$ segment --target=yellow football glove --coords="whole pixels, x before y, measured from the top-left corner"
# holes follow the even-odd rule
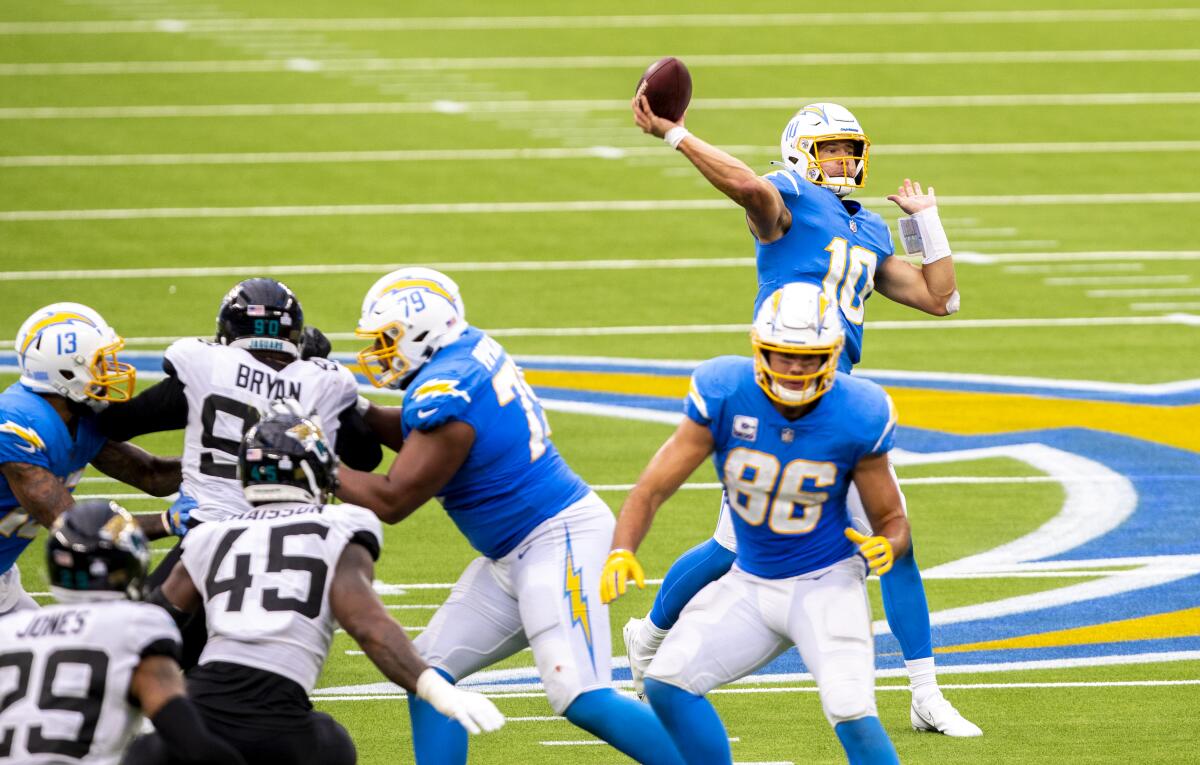
[[[607,604],[626,592],[628,580],[632,580],[639,589],[643,589],[645,584],[645,578],[643,569],[632,552],[625,549],[615,549],[610,552],[602,570],[600,585],[600,596],[602,604]]]
[[[844,533],[847,538],[859,546],[859,551],[866,559],[871,571],[881,576],[891,570],[894,562],[894,553],[891,543],[885,536],[874,536],[868,537],[851,528],[845,528]]]

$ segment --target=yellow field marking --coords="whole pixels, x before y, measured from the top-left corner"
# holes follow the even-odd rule
[[[1200,636],[1200,607],[1184,610],[1088,626],[999,640],[935,648],[936,653],[949,653],[986,650],[1038,648]]]
[[[936,390],[900,387],[887,387],[899,411],[899,424],[963,435],[969,435],[1055,428],[1079,427],[1111,432],[1188,450],[1200,451],[1200,406],[1163,406],[1055,398],[1025,395]],[[526,379],[533,385],[573,390],[682,398],[687,394],[689,377],[626,373],[525,370]]]

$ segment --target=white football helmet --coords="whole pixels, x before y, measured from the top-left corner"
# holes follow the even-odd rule
[[[112,401],[125,401],[132,397],[136,380],[136,372],[133,366],[118,360],[116,353],[124,347],[124,340],[93,309],[78,303],[60,302],[38,309],[23,324],[18,332],[15,343],[22,384],[34,391],[59,395],[99,410]]]
[[[403,389],[419,369],[441,348],[457,340],[468,326],[457,283],[436,270],[422,267],[408,267],[391,272],[377,281],[365,296],[356,335],[372,341],[372,345],[358,353],[358,360],[364,372],[376,387]]]
[[[791,119],[782,133],[781,149],[784,166],[795,171],[812,183],[826,187],[839,196],[844,196],[865,185],[868,168],[869,140],[852,113],[840,105],[829,103],[815,103],[803,107]],[[818,160],[820,143],[838,140],[851,140],[857,145],[853,155],[839,158],[840,174],[826,174]]]
[[[795,407],[813,403],[832,387],[844,341],[844,331],[838,308],[817,285],[806,283],[790,283],[773,293],[760,307],[751,332],[757,382],[771,400],[786,406]],[[776,371],[769,362],[768,353],[794,357],[823,357],[819,365],[810,371]]]

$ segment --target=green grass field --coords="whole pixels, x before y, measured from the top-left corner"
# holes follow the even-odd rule
[[[50,301],[77,300],[97,308],[137,350],[159,351],[174,337],[211,334],[219,298],[239,278],[276,274],[301,296],[308,321],[333,335],[337,352],[356,350],[351,334],[364,290],[398,264],[437,266],[459,281],[472,323],[493,332],[517,356],[692,360],[748,351],[745,330],[756,285],[744,220],[679,156],[636,129],[626,105],[643,67],[666,54],[690,63],[695,89],[687,127],[766,173],[785,122],[801,104],[830,99],[852,108],[873,142],[866,204],[895,225],[897,209],[883,199],[907,176],[936,187],[956,259],[963,312],[937,321],[877,297],[870,302],[864,369],[1092,382],[1072,399],[1034,387],[999,391],[896,383],[904,450],[961,449],[1014,432],[1106,465],[1130,481],[1139,509],[1105,538],[1057,559],[1092,563],[978,574],[948,566],[1026,536],[1072,507],[1112,497],[1027,456],[989,453],[928,463],[898,461],[924,571],[934,614],[1106,583],[1164,562],[1186,573],[1173,586],[1058,604],[1038,629],[1035,610],[936,628],[942,647],[1037,636],[1038,642],[982,647],[957,666],[953,650],[939,657],[948,696],[986,735],[966,742],[911,731],[902,676],[880,675],[879,714],[905,763],[1173,763],[1194,761],[1200,701],[1200,554],[1195,518],[1178,504],[1195,488],[1200,402],[1142,398],[1200,378],[1200,139],[1200,6],[1183,2],[991,2],[976,4],[860,2],[845,10],[762,0],[591,4],[538,0],[459,3],[303,0],[9,0],[0,9],[0,337],[12,337],[27,314]],[[714,694],[738,762],[844,762],[808,679],[760,680]],[[382,679],[345,635],[336,636],[316,703],[350,728],[365,764],[413,761],[404,696],[335,691]],[[548,744],[589,738],[553,714],[537,690],[488,687],[511,722],[500,733],[472,740],[473,762],[614,763],[627,760],[607,746]],[[598,486],[628,486],[670,431],[668,424],[557,411],[550,413],[558,446],[581,476]],[[452,583],[474,554],[436,506],[388,530],[378,578],[387,585]],[[650,577],[660,578],[678,554],[712,533],[719,492],[691,487],[668,504],[639,555]],[[384,590],[401,624],[420,630],[448,589]],[[621,623],[649,609],[654,587],[621,599],[610,611],[618,655]],[[45,592],[40,539],[19,561],[27,590]],[[178,433],[143,439],[153,451],[178,453]],[[97,480],[78,493],[130,495],[130,488]],[[881,642],[880,666],[896,666],[895,644]],[[131,510],[160,510],[162,501],[130,497]],[[495,669],[532,667],[525,651]],[[870,583],[875,618],[882,619],[877,580]],[[601,491],[615,511],[625,492]],[[1084,514],[1067,533],[1087,535]],[[692,481],[715,480],[707,466]]]

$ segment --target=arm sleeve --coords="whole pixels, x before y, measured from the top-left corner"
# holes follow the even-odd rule
[[[351,405],[342,411],[338,418],[340,424],[337,435],[336,453],[343,463],[351,468],[370,473],[379,465],[383,458],[382,448],[377,437],[358,412],[355,406]]]
[[[360,544],[365,548],[374,560],[378,560],[381,552],[383,541],[382,525],[378,517],[370,511],[358,505],[347,504],[335,505],[336,514],[332,516],[340,530],[346,535],[349,544]]]
[[[764,179],[773,184],[785,199],[791,197],[795,198],[801,196],[803,187],[801,181],[797,179],[794,174],[786,170],[778,170],[764,176]]]
[[[187,426],[188,406],[183,384],[173,375],[171,367],[166,378],[124,403],[108,406],[98,416],[98,428],[107,438],[116,441],[126,441],[143,434],[181,429]],[[170,362],[164,360],[164,368],[169,367]]]
[[[719,440],[719,431],[724,400],[729,392],[728,387],[722,379],[724,357],[706,362],[698,367],[693,374],[689,386],[689,390],[684,405],[685,415],[696,423],[709,429],[715,439]]]
[[[129,645],[136,646],[138,655],[143,658],[158,655],[171,657],[178,661],[181,649],[181,636],[178,628],[172,618],[164,609],[149,603],[134,603],[132,612],[126,621]]]
[[[870,456],[887,453],[894,447],[897,419],[897,413],[893,402],[889,395],[881,392],[885,405],[880,407],[879,417],[874,418],[874,426],[867,434],[876,436],[873,444],[869,444],[864,456]]]
[[[176,762],[218,765],[245,765],[245,761],[237,751],[211,733],[207,728],[192,702],[185,696],[177,696],[162,707],[152,719],[155,729],[164,742]]]

